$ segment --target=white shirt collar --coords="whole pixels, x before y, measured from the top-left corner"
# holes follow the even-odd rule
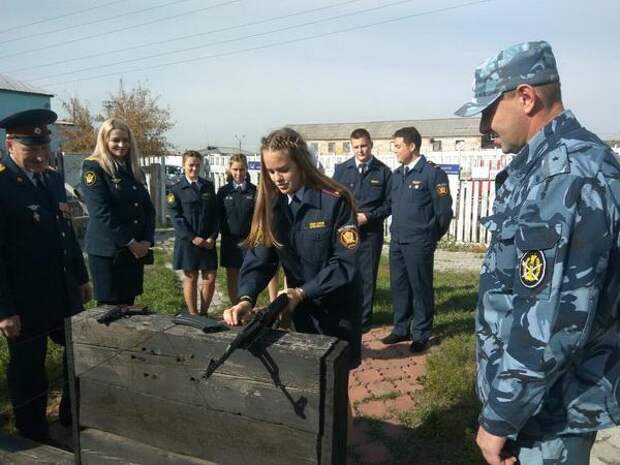
[[[413,169],[420,160],[421,158],[421,156],[418,156],[417,158],[406,165],[403,165],[407,167],[408,167],[409,171]]]
[[[187,181],[190,185],[194,182],[196,182],[198,184],[199,179],[198,178],[195,180],[194,181],[189,178],[186,175],[185,177]]]
[[[357,159],[357,157],[354,157],[355,163],[358,171],[361,163],[365,163],[368,168],[369,165],[375,156],[371,155],[369,159],[365,162],[362,162]]]

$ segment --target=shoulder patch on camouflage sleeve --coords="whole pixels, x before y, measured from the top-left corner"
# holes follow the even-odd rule
[[[523,254],[520,261],[519,268],[521,284],[530,289],[535,288],[543,282],[546,271],[546,261],[544,253],[539,250],[530,250]]]
[[[445,196],[449,194],[449,185],[446,183],[440,183],[436,185],[435,189],[438,196]]]
[[[84,181],[84,184],[89,187],[94,185],[97,181],[97,177],[95,172],[91,170],[89,170],[84,173],[83,177]]]
[[[169,192],[166,197],[167,203],[170,205],[174,204],[176,200],[174,193],[170,192]]]
[[[355,249],[359,244],[359,233],[357,227],[353,225],[347,225],[338,229],[337,234],[339,242],[347,249]]]

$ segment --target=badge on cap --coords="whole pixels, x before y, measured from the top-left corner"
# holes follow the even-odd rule
[[[347,225],[342,227],[338,229],[338,238],[341,244],[347,249],[354,249],[358,246],[359,242],[359,234],[356,226],[351,225]]]
[[[448,184],[443,183],[441,184],[437,184],[436,187],[436,192],[438,196],[445,196],[449,194],[449,189]]]
[[[169,192],[166,197],[167,203],[170,205],[174,204],[176,199],[174,194],[171,192]]]
[[[532,289],[540,285],[544,279],[546,271],[546,260],[543,252],[539,250],[531,250],[524,253],[520,261],[519,270],[521,284],[526,287]]]
[[[90,187],[96,183],[96,173],[93,171],[86,171],[84,175],[84,179],[85,185]]]

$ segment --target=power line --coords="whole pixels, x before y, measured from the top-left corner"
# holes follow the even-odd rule
[[[88,22],[73,25],[53,30],[40,32],[24,36],[3,41],[3,45],[5,44],[41,36],[83,27],[129,16],[130,15],[137,14],[162,8],[176,4],[187,2],[193,0],[176,0],[170,2],[138,10],[122,13],[117,15]]]
[[[86,12],[102,8],[116,4],[121,3],[126,0],[115,0],[107,3],[83,9],[57,16],[49,18],[42,19],[31,23],[28,23],[11,27],[11,28],[0,31],[0,35],[11,31],[21,29],[32,26],[41,24],[49,21],[53,21],[59,19],[80,14]]]
[[[173,38],[156,41],[134,46],[117,49],[54,62],[50,62],[42,64],[21,68],[10,69],[0,72],[9,74],[12,73],[20,72],[79,61],[95,58],[107,55],[116,54],[145,47],[154,45],[167,44],[176,41],[205,36],[223,32],[228,32],[237,29],[259,25],[275,21],[316,12],[359,2],[365,0],[349,0],[343,2],[316,8],[310,9],[253,22],[248,22],[233,26],[213,30],[205,32],[181,36]]]
[[[128,30],[165,21],[216,8],[229,5],[235,3],[239,3],[244,0],[230,0],[228,1],[178,14],[176,15],[168,16],[150,21],[112,30],[110,30],[100,33],[56,43],[50,44],[36,48],[21,51],[5,55],[0,56],[0,59],[10,58],[16,56],[21,56],[28,53],[40,51],[63,45],[103,36]]]
[[[317,24],[321,24],[375,11],[394,6],[410,3],[416,0],[400,0],[398,1],[366,9],[342,14],[327,18],[323,18],[295,25],[288,26],[274,30],[242,36],[234,38],[217,41],[207,44],[183,48],[141,57],[128,59],[102,65],[97,65],[47,76],[46,77],[32,80],[29,82],[35,82],[42,81],[58,77],[102,68],[130,63],[152,59],[170,55],[175,55],[185,52],[243,40],[256,38]]]
[[[231,56],[245,53],[260,50],[321,38],[358,30],[370,28],[377,26],[434,14],[468,7],[486,3],[490,3],[498,0],[477,0],[447,7],[444,7],[423,12],[366,24],[309,36],[252,47],[226,52],[170,62],[124,71],[120,74],[132,73],[199,61]],[[115,76],[119,76],[118,71],[113,73],[99,74],[95,76],[70,80],[47,84],[43,85],[47,87],[53,87],[73,83],[94,80],[106,77]]]

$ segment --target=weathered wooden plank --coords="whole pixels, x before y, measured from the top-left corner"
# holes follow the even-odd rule
[[[98,429],[170,451],[215,462],[220,465],[318,465],[316,435],[275,424],[255,420],[242,416],[211,410],[208,405],[200,407],[179,402],[163,401],[157,397],[137,393],[127,389],[86,379],[81,380],[80,418],[83,426]]]
[[[0,432],[0,464],[5,465],[75,465],[74,454],[60,449],[38,443],[25,438],[8,435]]]
[[[245,416],[273,423],[281,423],[293,428],[318,434],[320,427],[320,386],[310,386],[304,389],[286,386],[285,388],[290,398],[271,382],[265,382],[215,373],[207,381],[203,380],[204,366],[197,364],[195,359],[184,361],[146,352],[136,351],[118,351],[114,349],[76,344],[74,348],[76,368],[82,382],[87,379],[124,387],[133,391],[158,397],[164,399],[200,406],[204,405],[207,398],[211,409]],[[293,402],[301,407],[296,412]],[[316,383],[320,382],[317,374]]]
[[[98,315],[99,310],[91,311],[91,318],[86,318],[81,315],[74,317],[73,323],[74,341],[78,344],[83,344],[142,352],[162,356],[162,364],[167,356],[171,365],[180,362],[190,363],[194,366],[206,367],[211,359],[220,356],[237,333],[237,329],[214,334],[205,334],[193,328],[174,326],[171,322],[171,316],[165,315],[137,316],[115,322],[108,326],[99,324],[92,317]],[[317,385],[318,375],[320,371],[318,360],[330,347],[335,339],[322,336],[310,336],[273,330],[268,336],[261,339],[256,345],[257,349],[267,351],[277,366],[286,366],[287,370],[280,374],[285,385],[302,387]],[[271,378],[261,362],[248,351],[240,350],[235,352],[223,366],[217,369],[219,373],[271,382]],[[82,376],[79,370],[75,376]]]
[[[73,368],[69,368],[67,373],[69,394],[71,402],[71,412],[72,422],[71,426],[72,436],[72,442],[74,450],[80,450],[80,436],[78,403],[74,401],[79,395],[79,386],[78,388],[79,378],[75,376],[75,371]],[[65,328],[65,355],[67,359],[67,367],[75,367],[74,350],[74,344],[72,340],[72,318],[66,318],[64,322]],[[78,453],[75,456],[75,465],[81,465],[80,457]]]
[[[320,465],[344,465],[346,461],[346,453],[348,417],[348,367],[350,355],[349,345],[343,341],[339,341],[326,356],[323,361],[325,389],[322,402],[325,422],[320,440]]]
[[[215,463],[171,452],[116,435],[93,429],[86,429],[81,433],[82,441],[81,457],[83,465],[217,465]]]

